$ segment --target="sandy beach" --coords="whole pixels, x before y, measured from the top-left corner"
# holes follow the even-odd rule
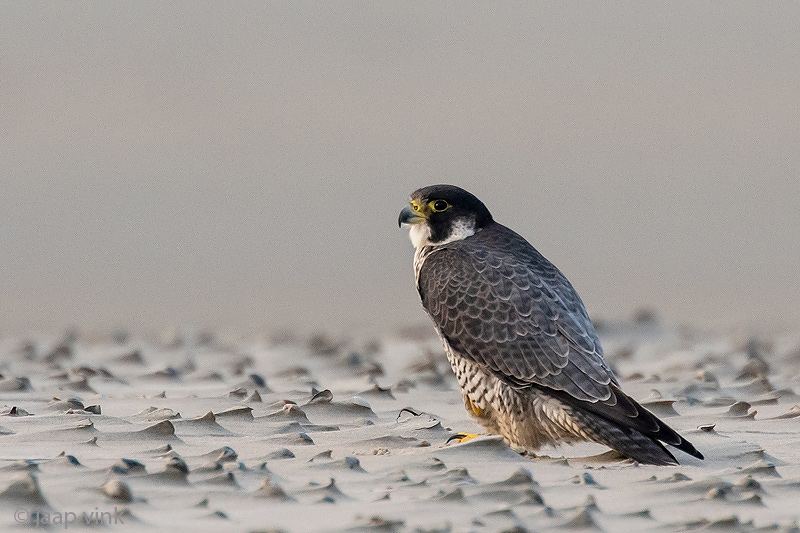
[[[139,0],[132,2],[3,2],[0,24],[0,531],[335,532],[541,532],[754,531],[800,533],[800,104],[800,2],[174,2]],[[644,461],[670,459],[628,427],[685,445],[617,394],[602,364],[590,320],[622,389],[692,443],[704,461],[670,447],[678,466],[644,466],[597,444],[562,445],[522,455],[470,416],[433,324],[448,338],[473,412],[523,446],[547,438],[600,437]],[[459,433],[481,433],[471,441],[451,441]],[[547,388],[524,397],[510,390]]]
[[[166,342],[133,338],[3,338],[0,389],[0,524],[4,528],[45,527],[247,531],[502,531],[585,530],[622,531],[714,529],[732,531],[797,531],[800,495],[800,415],[795,379],[800,371],[800,336],[782,335],[754,340],[742,334],[704,334],[644,323],[600,327],[608,360],[622,379],[624,389],[693,442],[707,457],[703,462],[676,451],[679,467],[639,466],[593,444],[544,449],[536,458],[521,457],[496,436],[483,436],[465,443],[445,443],[453,433],[481,431],[465,411],[456,383],[436,338],[424,329],[375,341],[351,341],[342,336],[284,340],[203,338]]]

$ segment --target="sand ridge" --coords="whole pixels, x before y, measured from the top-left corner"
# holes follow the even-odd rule
[[[0,443],[0,527],[38,525],[75,516],[76,524],[142,530],[422,531],[579,530],[626,531],[703,529],[797,531],[800,496],[800,410],[795,381],[800,371],[800,337],[780,334],[759,343],[737,334],[700,334],[648,324],[601,327],[607,357],[628,392],[689,439],[708,458],[703,462],[675,450],[680,466],[656,467],[635,464],[592,444],[544,449],[535,458],[521,456],[493,435],[458,444],[445,442],[453,433],[482,431],[468,416],[437,340],[427,335],[363,343],[314,338],[307,342],[261,342],[207,338],[170,344],[138,339],[96,339],[0,338]]]

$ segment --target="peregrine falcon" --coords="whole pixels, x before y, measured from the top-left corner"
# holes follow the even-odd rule
[[[410,238],[415,248],[414,265],[416,284],[422,304],[433,321],[458,381],[466,408],[489,432],[501,434],[511,447],[532,452],[544,445],[585,441],[601,443],[638,462],[659,465],[678,464],[665,443],[702,460],[703,456],[693,445],[626,394],[604,360],[601,344],[580,298],[566,277],[521,236],[495,221],[483,202],[463,189],[448,185],[434,185],[414,191],[409,205],[400,212],[399,225],[410,225]]]

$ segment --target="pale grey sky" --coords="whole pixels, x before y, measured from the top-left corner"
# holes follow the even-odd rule
[[[474,192],[501,221],[525,236],[573,281],[593,317],[624,318],[640,306],[652,306],[673,322],[795,327],[800,323],[800,214],[800,4],[795,2],[433,3],[391,2],[3,2],[0,30],[0,332],[59,329],[71,323],[88,328],[153,328],[182,324],[268,330],[280,326],[383,329],[426,321],[413,287],[411,244],[395,222],[412,189],[432,183],[453,183]]]

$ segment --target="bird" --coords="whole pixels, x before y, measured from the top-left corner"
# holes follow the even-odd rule
[[[523,237],[494,220],[488,208],[474,195],[454,185],[432,185],[415,190],[399,215],[398,226],[407,226],[415,249],[413,262],[416,286],[422,305],[432,320],[457,379],[466,409],[489,433],[500,434],[511,448],[533,455],[542,447],[589,441],[604,445],[641,464],[672,465],[679,463],[666,444],[702,460],[703,456],[691,443],[621,390],[620,382],[604,360],[602,345],[580,297],[567,278]],[[476,436],[460,434],[463,439]]]

